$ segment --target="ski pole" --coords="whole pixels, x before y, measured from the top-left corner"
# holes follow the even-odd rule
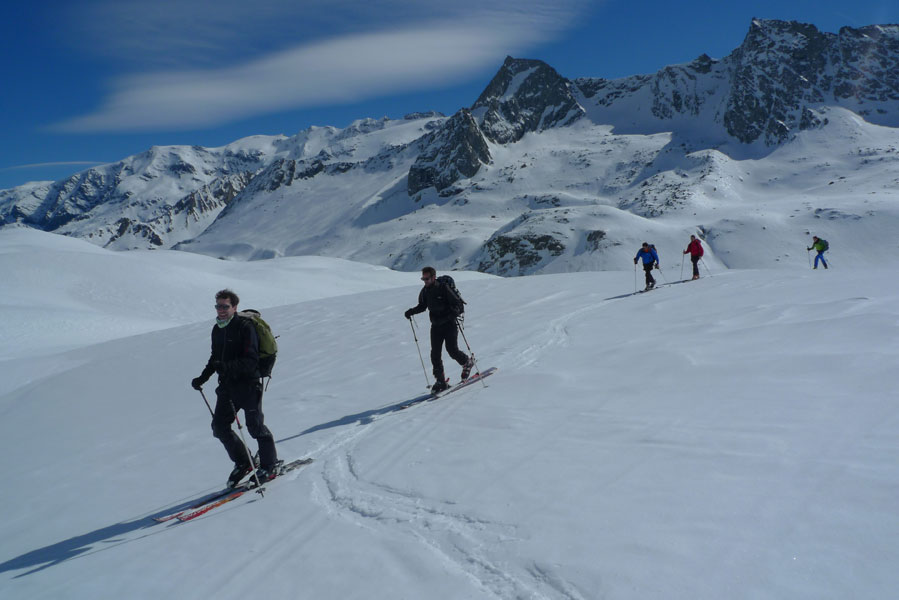
[[[667,285],[668,283],[666,278],[664,275],[664,273],[659,266],[657,266],[657,270],[659,270],[659,271],[664,283]]]
[[[810,269],[812,266],[810,254],[810,251],[807,247],[807,256]]]
[[[209,411],[211,416],[214,418],[214,414],[208,401],[206,398],[205,394],[203,393],[202,389],[197,390],[200,392],[207,407]]]
[[[456,322],[457,325],[474,364],[476,374],[477,374],[480,379],[480,373],[479,369],[475,355],[470,346],[465,335],[464,330],[463,324],[461,319],[457,317]],[[486,383],[481,379],[482,385],[486,388]]]
[[[256,464],[253,458],[245,439],[241,422],[238,417],[237,411],[229,395],[228,400],[238,426],[241,440],[247,453],[249,464],[254,468],[253,475],[257,486],[255,491],[264,497],[264,489],[255,469]]]
[[[680,274],[680,279],[683,280],[683,271],[685,256],[686,255],[682,254],[682,262]]]
[[[635,294],[637,291],[637,264],[635,261],[634,266],[634,282]]]
[[[710,269],[704,261],[704,259],[700,258],[700,261],[706,269],[709,274],[710,279],[712,276],[711,270]]]
[[[413,335],[420,359],[421,364],[426,381],[426,387],[430,388],[429,378],[428,378],[426,369],[420,349],[419,342],[417,336],[416,329],[414,323],[414,317],[409,317],[410,326],[412,329]]]
[[[246,443],[241,422],[238,417],[237,412],[232,401],[229,396],[228,400],[240,433],[241,440],[247,453],[249,464],[253,467],[255,467],[255,462]],[[256,481],[256,491],[264,497],[264,489],[262,486],[257,474],[254,469],[253,476]],[[204,393],[201,389],[199,390],[211,414],[212,410]]]

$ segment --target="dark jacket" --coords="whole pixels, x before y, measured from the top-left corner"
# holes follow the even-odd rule
[[[409,310],[410,314],[417,314],[428,310],[431,323],[435,325],[442,325],[454,321],[461,312],[457,309],[462,303],[458,297],[449,287],[438,280],[429,286],[424,286],[419,294],[418,305]]]
[[[219,372],[219,383],[246,381],[259,378],[258,363],[259,355],[257,334],[253,325],[249,319],[235,315],[227,326],[223,328],[213,326],[211,336],[211,356],[200,377],[205,381],[209,379],[213,373]]]

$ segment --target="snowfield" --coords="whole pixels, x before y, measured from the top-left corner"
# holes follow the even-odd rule
[[[567,273],[503,279],[475,273],[453,273],[468,304],[465,333],[482,367],[498,367],[494,376],[450,395],[400,411],[398,405],[424,392],[425,380],[404,310],[416,303],[419,275],[329,258],[296,257],[243,263],[172,251],[113,253],[81,241],[19,228],[0,230],[4,348],[0,354],[0,422],[3,523],[0,532],[0,597],[15,599],[177,598],[502,599],[893,598],[899,588],[899,410],[895,392],[899,379],[899,293],[894,264],[832,251],[834,269],[811,271],[800,249],[771,269],[724,269],[714,260],[698,282],[680,282],[679,247],[660,247],[665,286],[635,296],[635,272],[625,271]],[[316,462],[271,483],[264,498],[251,492],[188,523],[152,521],[220,488],[232,466],[212,433],[202,397],[189,386],[208,358],[214,292],[228,285],[242,296],[241,308],[259,307],[279,337],[280,354],[263,406],[282,458],[313,457]],[[754,249],[736,244],[727,263],[739,265]],[[891,225],[869,222],[871,234],[887,239]],[[419,317],[423,353],[427,362],[426,320]],[[453,381],[460,370],[445,356]]]

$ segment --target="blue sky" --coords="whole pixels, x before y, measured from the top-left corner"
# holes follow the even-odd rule
[[[0,129],[0,190],[34,180],[60,179],[98,163],[111,162],[156,145],[183,144],[215,147],[254,134],[293,134],[312,125],[344,126],[361,117],[399,117],[414,111],[436,110],[448,114],[472,104],[507,56],[543,59],[566,77],[615,77],[654,72],[667,65],[686,62],[703,53],[723,58],[742,42],[752,17],[798,20],[832,33],[842,27],[899,22],[899,4],[893,0],[784,0],[755,2],[623,0],[439,0],[138,0],[49,1],[6,3],[0,26]]]

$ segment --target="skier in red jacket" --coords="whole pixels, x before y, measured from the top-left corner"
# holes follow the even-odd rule
[[[702,258],[704,251],[700,241],[696,237],[695,235],[690,235],[691,240],[687,248],[682,254],[691,254],[691,260],[693,268],[693,273],[692,280],[699,279],[700,276],[698,266],[698,261]]]

